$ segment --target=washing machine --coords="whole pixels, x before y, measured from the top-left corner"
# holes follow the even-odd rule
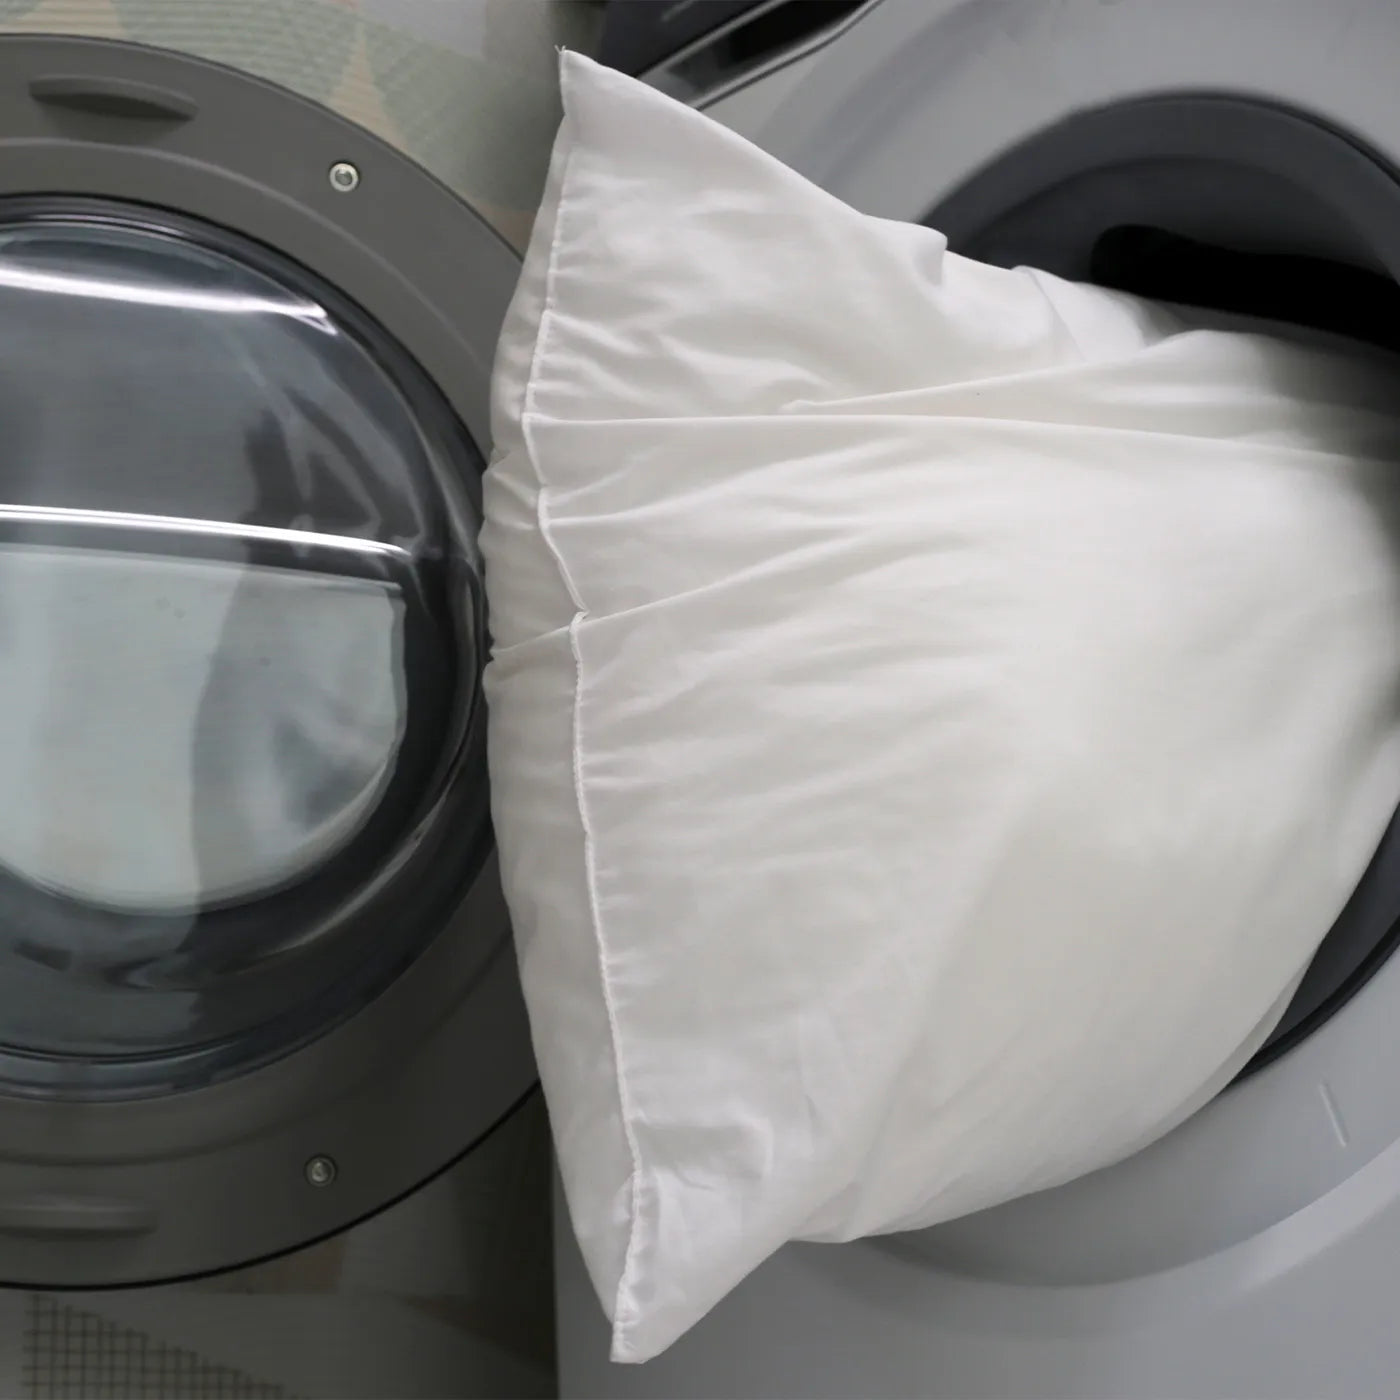
[[[492,357],[557,125],[556,43],[587,47],[596,7],[513,0],[0,0],[0,936],[0,1285],[94,1288],[180,1279],[258,1260],[335,1233],[405,1195],[477,1143],[529,1093],[535,1078],[489,826],[480,674],[487,645],[477,543]]]
[[[1034,264],[1068,277],[1400,348],[1400,105],[1393,75],[1400,58],[1400,5],[1383,0],[870,0],[609,8],[601,57],[708,112],[865,213],[939,227],[955,250],[998,265]],[[1390,958],[1400,916],[1400,831],[1392,827],[1350,904],[1329,933],[1275,1035],[1240,1079],[1180,1129],[1132,1159],[1066,1186],[934,1229],[844,1245],[789,1245],[664,1355],[638,1368],[609,1365],[606,1326],[566,1230],[557,1233],[561,1392],[568,1397],[1062,1397],[1066,1398],[1381,1397],[1400,1388],[1400,957]]]

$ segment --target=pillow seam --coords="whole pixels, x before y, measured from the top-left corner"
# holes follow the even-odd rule
[[[584,671],[578,640],[578,630],[589,614],[564,557],[553,536],[547,505],[548,490],[535,448],[532,424],[539,415],[535,410],[537,378],[557,321],[557,274],[562,235],[572,198],[569,180],[576,152],[576,121],[572,108],[572,76],[566,52],[561,51],[561,86],[565,105],[558,139],[569,143],[560,179],[560,194],[545,275],[543,306],[522,405],[521,432],[527,458],[537,485],[536,516],[540,535],[555,562],[561,580],[576,610],[569,624],[570,648],[575,670],[571,744],[575,802],[583,838],[585,877],[591,928],[597,956],[600,984],[609,1027],[621,1124],[630,1162],[628,1236],[613,1302],[612,1321],[619,1328],[632,1319],[634,1311],[627,1296],[635,1269],[635,1257],[640,1244],[640,1154],[633,1127],[633,1112],[622,1060],[620,1027],[598,897],[595,835],[587,813],[581,742]]]

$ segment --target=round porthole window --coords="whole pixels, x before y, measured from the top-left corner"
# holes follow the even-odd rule
[[[445,404],[405,351],[326,285],[265,247],[191,220],[104,201],[9,199],[0,212],[0,762],[0,1084],[11,1093],[139,1096],[240,1073],[307,1042],[374,997],[436,932],[489,850],[478,691],[483,625],[476,546],[479,457]],[[451,829],[454,859],[429,861],[436,833]]]

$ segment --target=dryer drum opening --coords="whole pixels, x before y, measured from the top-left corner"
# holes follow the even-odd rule
[[[1209,94],[1184,94],[1124,103],[1081,113],[1006,152],[928,213],[925,222],[945,232],[954,251],[998,266],[1038,266],[1061,276],[1214,311],[1284,322],[1400,351],[1400,175],[1356,141],[1309,116],[1256,100]],[[1241,1076],[1252,1074],[1295,1046],[1348,1002],[1400,943],[1400,820],[1397,815],[1347,907],[1324,940],[1284,1018]]]

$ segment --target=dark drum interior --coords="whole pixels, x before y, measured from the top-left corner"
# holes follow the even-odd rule
[[[1028,265],[1147,297],[1309,327],[1400,352],[1400,178],[1380,157],[1346,135],[1306,115],[1250,99],[1204,94],[1149,99],[1078,114],[1003,155],[929,213],[925,222],[944,231],[954,251],[1000,266]],[[1348,905],[1324,940],[1283,1019],[1242,1075],[1252,1074],[1295,1046],[1348,1002],[1400,942],[1400,822],[1397,815]]]

